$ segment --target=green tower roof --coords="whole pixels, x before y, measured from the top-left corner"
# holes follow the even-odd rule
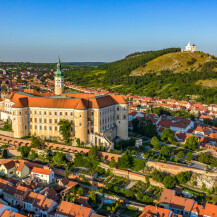
[[[62,77],[63,76],[63,72],[61,70],[61,66],[60,59],[58,56],[57,69],[54,74],[55,77]]]

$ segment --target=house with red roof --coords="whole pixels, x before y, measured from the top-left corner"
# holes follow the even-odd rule
[[[90,208],[83,206],[78,205],[70,202],[65,201],[61,201],[60,205],[58,207],[56,212],[55,217],[71,217],[75,216],[90,217],[91,214],[95,212]]]
[[[143,210],[143,211],[139,217],[172,217],[172,211],[168,209],[158,207],[149,205],[147,205]]]
[[[48,184],[52,184],[50,183],[54,182],[54,172],[50,169],[46,169],[35,167],[34,166],[31,172],[31,176],[37,179],[38,179],[38,181]]]
[[[168,189],[164,189],[159,200],[159,206],[170,210],[174,213],[180,215],[181,215],[184,217],[189,217],[191,213],[193,206],[195,202],[193,199],[186,198],[178,196],[176,196],[176,192],[173,190]]]
[[[207,203],[204,205],[198,205],[196,202],[193,206],[190,217],[216,217],[217,215],[217,205]]]

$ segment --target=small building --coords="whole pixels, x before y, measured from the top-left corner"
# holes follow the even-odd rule
[[[186,45],[186,46],[184,51],[191,52],[193,52],[194,53],[196,49],[196,45],[195,44],[191,45],[190,42]]]
[[[3,193],[3,199],[8,202],[8,203],[13,204],[14,200],[14,196],[16,189],[17,188],[12,185],[8,185],[4,188]]]
[[[20,178],[23,178],[29,175],[30,171],[28,167],[24,164],[20,163],[21,164],[16,164],[17,168],[16,166],[16,176]]]
[[[65,201],[61,201],[60,205],[58,207],[56,212],[55,217],[60,217],[77,216],[90,217],[90,216],[94,211],[90,208],[82,206],[69,202]]]
[[[21,185],[17,186],[14,194],[14,198],[13,205],[16,206],[18,205],[23,206],[23,202],[24,198],[28,195],[28,192],[29,194],[31,190],[30,189],[23,186],[19,186]]]
[[[28,211],[29,212],[33,212],[33,203],[37,197],[38,195],[38,193],[32,192],[31,192],[24,198],[23,202],[23,206],[24,210]]]
[[[147,205],[143,210],[142,214],[138,217],[150,217],[148,216],[153,217],[151,216],[155,217],[155,216],[157,217],[158,216],[162,217],[160,216],[167,217],[172,217],[172,212],[169,210],[164,208],[154,207],[156,206]]]
[[[0,169],[0,174],[9,178],[13,177],[16,173],[16,170],[14,161],[9,161],[3,164],[1,164]]]
[[[38,180],[42,182],[48,184],[52,184],[50,183],[54,182],[54,172],[50,169],[46,169],[35,167],[34,166],[31,172],[31,174],[34,178],[38,178]]]

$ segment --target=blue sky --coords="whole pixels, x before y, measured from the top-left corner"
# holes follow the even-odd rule
[[[58,55],[61,57],[62,61],[111,61],[123,58],[128,54],[137,51],[154,50],[171,47],[184,47],[188,40],[196,44],[198,50],[217,55],[217,0],[116,0],[0,0],[0,61],[19,61],[42,62],[55,62]]]

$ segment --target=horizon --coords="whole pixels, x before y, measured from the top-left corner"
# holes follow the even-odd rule
[[[167,0],[163,1],[159,0],[152,1],[132,0],[126,1],[122,0],[100,1],[95,0],[91,1],[84,0],[76,1],[65,0],[61,1],[53,0],[42,1],[16,0],[12,1],[2,0],[1,3],[0,14],[1,26],[3,30],[0,43],[0,62],[18,62],[41,63],[55,63],[58,56],[65,62],[111,62],[122,59],[129,54],[136,52],[155,50],[172,47],[177,47],[184,48],[189,41],[196,44],[196,50],[211,54],[217,56],[217,39],[215,36],[217,33],[216,23],[217,15],[215,11],[217,7],[217,2],[213,0],[208,2],[192,0],[177,1]]]

